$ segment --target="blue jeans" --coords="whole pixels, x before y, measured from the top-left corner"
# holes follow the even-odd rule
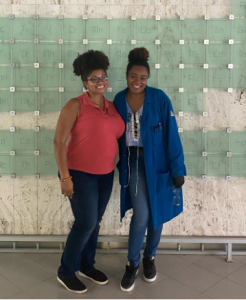
[[[112,189],[114,176],[114,171],[108,174],[99,175],[91,174],[75,170],[69,170],[74,184],[74,193],[72,198],[70,198],[71,207],[74,215],[75,221],[67,239],[66,245],[61,260],[61,265],[58,270],[58,276],[62,279],[67,279],[75,276],[75,272],[79,270],[86,274],[90,273],[94,268],[94,259],[96,251],[98,235],[100,227],[99,223],[101,221],[110,197]]]
[[[130,227],[128,250],[128,261],[134,261],[134,267],[138,267],[140,260],[140,252],[142,248],[146,230],[147,228],[147,234],[146,245],[143,256],[146,257],[150,257],[155,256],[156,251],[160,240],[163,225],[160,225],[155,231],[153,226],[148,190],[146,178],[146,174],[144,160],[144,150],[140,148],[139,151],[139,155],[137,155],[137,149],[132,147],[127,149],[130,151],[130,176],[129,185],[127,189],[130,196],[133,209],[133,215],[131,220]],[[137,159],[138,161],[138,172],[137,169]],[[136,190],[136,184],[137,186],[137,193]],[[138,176],[138,182],[136,181]]]

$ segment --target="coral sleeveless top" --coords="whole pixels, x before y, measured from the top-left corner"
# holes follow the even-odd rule
[[[118,113],[113,103],[104,98],[104,102],[105,106],[104,110],[99,109],[90,99],[87,92],[77,97],[79,99],[81,108],[79,116],[78,116],[71,132],[69,141],[67,145],[67,158],[68,168],[94,174],[107,174],[114,170],[115,166],[115,159],[118,153],[117,142],[124,132],[125,128],[124,122]]]

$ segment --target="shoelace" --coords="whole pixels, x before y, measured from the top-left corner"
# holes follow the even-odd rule
[[[152,269],[154,266],[154,258],[153,260],[149,260],[144,262],[144,268],[147,269]]]
[[[126,267],[126,271],[124,276],[125,278],[129,278],[129,279],[133,276],[135,275],[135,269],[128,267]]]

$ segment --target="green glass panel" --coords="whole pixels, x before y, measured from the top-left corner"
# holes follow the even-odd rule
[[[188,177],[189,176],[202,176],[200,175],[204,174],[203,167],[203,157],[201,156],[197,156],[191,155],[193,156],[187,155],[185,155],[185,163]]]
[[[207,23],[207,38],[211,41],[227,41],[227,43],[230,38],[231,40],[231,27],[232,21],[228,19],[226,20],[219,19],[215,20],[209,20]]]
[[[232,59],[231,63],[242,66],[242,65],[246,66],[246,45],[244,44],[234,44],[232,47]]]
[[[207,175],[212,176],[225,176],[226,174],[226,157],[220,156],[211,156],[207,157]]]
[[[60,94],[59,92],[47,91],[43,91],[41,90],[38,96],[39,96],[39,104],[38,109],[41,113],[43,112],[47,113],[48,112],[53,112],[60,111],[61,109],[60,98]]]
[[[106,44],[105,40],[104,42],[89,42],[88,46],[87,44],[86,47],[86,51],[91,50],[95,50],[102,51],[105,55],[109,57],[109,49],[110,45]]]
[[[125,72],[126,72],[125,68],[115,68],[113,67],[109,69],[110,86],[115,90],[121,90],[127,87],[126,76]]]
[[[214,68],[209,68],[208,73],[208,87],[217,89],[228,88],[229,86],[229,81],[230,73],[229,69],[221,68],[222,69]]]
[[[135,21],[136,25],[136,40],[139,41],[154,41],[157,39],[158,35],[158,21],[157,21],[153,19],[138,19]]]
[[[7,43],[0,42],[0,64],[7,64],[11,63],[11,44]],[[1,30],[1,25],[0,28]]]
[[[205,62],[205,46],[202,44],[185,44],[182,46],[179,47],[182,48],[182,62],[185,64],[204,64]]]
[[[157,50],[159,46],[154,44],[154,43],[152,44],[145,44],[137,46],[139,47],[145,47],[149,52],[149,58],[148,63],[153,66],[157,63],[159,63],[158,59]]]
[[[231,84],[233,88],[238,89],[245,89],[246,87],[246,69],[245,67],[243,68],[234,68],[231,70],[232,78],[232,84]]]
[[[9,131],[1,130],[0,133],[0,153],[8,153],[13,150],[13,133]]]
[[[54,155],[40,155],[38,158],[38,173],[41,175],[58,175],[58,169]]]
[[[195,92],[194,93],[190,92],[188,93],[183,93],[183,107],[184,112],[193,113],[203,112],[203,100],[204,96],[203,93],[199,93]]]
[[[65,92],[61,94],[65,94],[63,96],[63,101],[62,105],[63,103],[62,107],[70,100],[73,98],[77,98],[79,96],[83,94],[83,90],[81,88],[81,91],[76,91],[72,90],[74,91],[65,90]]]
[[[127,67],[128,57],[129,52],[133,49],[132,45],[126,44],[112,44],[110,47],[110,56],[109,58],[111,67],[112,66],[120,66]]]
[[[63,39],[66,41],[82,41],[85,37],[85,21],[81,18],[67,18],[63,20]]]
[[[55,130],[40,130],[42,131],[38,132],[38,148],[40,151],[41,155],[48,153],[54,153],[54,148],[53,141],[55,133]]]
[[[36,93],[32,91],[16,91],[14,94],[15,106],[15,110],[18,112],[34,112],[36,109],[37,111],[37,93]]]
[[[206,39],[206,21],[201,19],[184,19],[186,20],[182,21],[182,39],[187,40],[202,40]]]
[[[165,20],[163,19],[158,22],[159,26],[158,31],[158,39],[160,39],[162,41],[176,41],[181,39],[181,28],[182,22],[179,20],[175,20],[169,19],[171,20]]]
[[[73,63],[76,58],[77,58],[78,54],[83,54],[85,51],[85,45],[84,45],[81,43],[67,43],[63,45],[63,58],[61,62],[65,62],[64,63],[65,68],[69,67],[69,68],[73,66]]]
[[[181,87],[192,89],[200,89],[204,87],[203,78],[203,69],[191,68],[185,68],[182,73],[183,82],[183,86]]]
[[[147,81],[147,85],[151,87],[157,87],[158,85],[158,71],[157,69],[151,68],[150,71],[150,76]]]
[[[66,69],[63,74],[64,80],[64,84],[62,85],[66,88],[65,89],[77,90],[78,91],[82,89],[83,87],[83,83],[81,79],[81,77],[77,76],[73,73],[73,69]]]
[[[28,88],[38,86],[37,83],[37,69],[36,69],[33,67],[17,67],[13,70],[15,70],[15,81],[16,87],[26,87]]]
[[[17,130],[14,134],[14,150],[17,151],[17,155],[20,151],[20,153],[32,152],[36,150],[37,150],[37,135],[35,131],[33,130]]]
[[[42,88],[58,88],[60,85],[60,69],[56,68],[51,68],[49,67],[43,68],[42,67],[37,70],[39,70],[38,73],[39,74],[38,79],[38,86]]]
[[[165,88],[179,88],[179,69],[169,68],[162,68],[157,72],[159,72],[158,77],[158,87],[165,90]]]
[[[10,67],[2,67],[4,66],[0,67],[0,88],[9,88],[11,85],[11,71]]]
[[[13,156],[6,156],[0,155],[0,176],[5,175],[11,175],[9,174],[13,173]]]
[[[35,37],[35,22],[34,18],[17,18],[13,19],[13,38],[19,40],[33,40]]]
[[[201,154],[203,149],[202,142],[203,134],[202,136],[202,131],[198,131],[192,130],[194,131],[184,131],[181,135],[180,134],[183,147],[184,153],[199,153]]]
[[[109,39],[109,27],[110,21],[106,19],[88,19],[86,22],[86,37],[89,41],[98,40],[98,41],[105,40]]]
[[[30,64],[34,65],[34,64],[36,61],[36,56],[35,54],[36,52],[34,43],[17,43],[13,44],[13,62],[19,64]]]
[[[244,132],[232,132],[230,135],[230,150],[233,154],[236,153],[242,153],[246,154],[246,131]]]
[[[231,168],[230,175],[240,177],[246,177],[246,157],[244,156],[235,156],[230,158],[231,160]]]
[[[43,44],[38,44],[38,51],[37,62],[41,64],[48,65],[52,64],[53,66],[58,67],[58,65],[61,61],[61,45],[57,44],[51,44],[53,43],[46,44],[48,43],[41,43]]]
[[[131,20],[129,19],[124,19],[124,21],[121,20],[123,19],[112,19],[110,22],[110,39],[112,39],[114,41],[128,41],[132,39],[134,38],[131,35]],[[124,45],[120,45],[120,49],[122,46]]]
[[[47,19],[49,18],[45,19],[38,19],[37,22],[37,38],[41,40],[56,40],[58,41],[61,37],[61,20],[54,18]]]
[[[18,155],[16,156],[15,157],[15,172],[17,176],[24,176],[33,175],[37,173],[37,156],[25,155]]]
[[[174,113],[179,113],[177,112],[181,110],[181,98],[180,100],[181,96],[180,93],[176,92],[172,92],[166,91],[164,89],[164,91],[167,95],[171,101],[173,107]]]
[[[0,94],[0,112],[5,112],[13,110],[13,103],[12,99],[13,95],[11,94],[14,94],[9,91],[1,91]]]
[[[229,64],[231,60],[230,55],[230,45],[228,44],[222,45],[224,44],[210,44],[206,46],[206,62],[211,65],[214,65],[221,66]]]
[[[232,13],[237,16],[246,17],[246,0],[232,0]]]
[[[2,17],[1,19],[0,17],[0,40],[10,40],[8,39],[12,38],[11,29],[12,25],[12,21],[11,19]]]
[[[243,19],[237,19],[233,20],[233,28],[232,39],[234,39],[236,41],[246,41],[246,20],[245,18]]]
[[[181,50],[181,46],[177,44],[161,44],[160,49],[160,63],[163,65],[177,65],[182,62],[181,56],[182,58]]]
[[[207,133],[207,150],[209,153],[213,153],[224,154],[228,151],[229,147],[229,137],[227,132],[219,131],[210,131],[208,132]]]

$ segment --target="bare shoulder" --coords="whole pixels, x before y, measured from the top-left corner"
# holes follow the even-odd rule
[[[80,110],[80,102],[78,98],[73,98],[71,99],[67,102],[63,108],[63,110],[68,111],[75,111],[79,112]]]

